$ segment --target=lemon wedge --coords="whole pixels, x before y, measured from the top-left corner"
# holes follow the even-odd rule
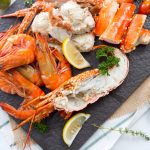
[[[63,133],[62,134],[64,142],[68,145],[69,148],[70,146],[74,140],[80,130],[81,130],[82,126],[87,119],[91,116],[90,114],[80,113],[79,113],[75,115],[68,120],[65,125],[63,129]]]
[[[90,66],[89,62],[87,62],[79,51],[74,45],[70,39],[68,38],[66,38],[63,43],[62,46],[62,50],[64,55],[68,61],[71,65],[78,69],[82,69],[85,68],[90,67]]]

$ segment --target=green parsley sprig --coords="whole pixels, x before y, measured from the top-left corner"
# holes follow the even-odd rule
[[[149,136],[145,133],[141,131],[137,131],[131,130],[127,128],[117,128],[119,129],[115,128],[110,128],[102,126],[99,126],[95,124],[92,124],[93,126],[97,128],[106,130],[119,132],[121,134],[128,134],[134,136],[142,137],[143,138],[147,141],[150,141],[150,136]]]
[[[42,120],[42,121],[38,123],[34,123],[33,126],[41,133],[46,133],[48,130],[48,126],[45,121],[46,120]]]
[[[32,3],[33,5],[33,0],[24,0],[24,5],[27,7],[31,7]]]
[[[112,68],[114,66],[118,66],[119,64],[120,59],[114,56],[114,52],[115,48],[108,46],[102,46],[102,47],[98,49],[96,53],[96,57],[97,59],[104,58],[105,60],[101,62],[98,66],[98,69],[101,71],[102,75],[109,75],[109,72],[108,72],[110,68]]]

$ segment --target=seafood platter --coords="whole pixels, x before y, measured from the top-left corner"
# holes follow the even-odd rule
[[[93,123],[100,124],[107,120],[132,93],[150,74],[150,0],[141,1],[125,0],[53,0],[21,1],[17,0],[0,18],[0,107],[16,120],[18,124],[15,129],[22,127],[26,131],[30,130],[30,136],[44,149],[62,149],[70,149],[75,150],[80,148],[96,130],[92,125]],[[89,113],[90,117],[72,144],[70,148],[65,145],[61,137],[63,127],[65,123],[70,117],[78,112]],[[48,127],[48,131],[42,134],[37,131],[32,125],[40,122],[44,119]],[[28,4],[26,8],[25,3]]]

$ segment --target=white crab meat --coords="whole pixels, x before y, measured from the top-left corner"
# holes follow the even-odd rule
[[[49,34],[54,38],[58,40],[58,41],[62,43],[66,38],[71,38],[71,33],[70,33],[66,30],[62,28],[54,26],[51,26],[49,30]]]
[[[37,14],[34,19],[32,23],[31,28],[33,32],[36,32],[47,35],[49,33],[50,23],[49,18],[49,14],[46,12],[42,12],[38,14]]]
[[[42,12],[36,15],[31,26],[33,32],[37,32],[43,34],[49,34],[54,38],[58,40],[58,41],[62,43],[66,38],[72,38],[70,37],[74,34],[78,34],[80,35],[75,35],[73,36],[73,40],[78,49],[82,52],[86,52],[91,50],[94,44],[94,35],[90,34],[85,34],[85,33],[89,32],[94,28],[95,24],[94,20],[91,14],[88,9],[89,8],[82,8],[75,2],[73,1],[69,1],[65,3],[58,9],[53,8],[53,12],[51,13],[55,16],[60,17],[64,20],[62,21],[65,22],[71,25],[72,31],[72,32],[65,28],[59,27],[52,25],[52,24],[49,18],[49,13],[47,12]]]
[[[84,34],[78,35],[74,35],[72,38],[72,40],[73,42],[80,52],[87,52],[91,51],[94,45],[95,40],[94,42],[95,36],[91,33],[86,33]]]
[[[56,91],[51,93],[51,99],[56,109],[60,110],[64,110],[67,112],[79,111],[86,107],[88,104],[93,103],[99,99],[99,98],[109,94],[109,92],[116,88],[123,82],[127,75],[129,70],[129,63],[127,58],[125,54],[123,54],[120,50],[116,49],[115,48],[115,53],[114,51],[116,57],[120,58],[119,66],[118,67],[116,66],[109,70],[109,76],[105,75],[101,75],[98,69],[93,70],[85,72],[76,76],[72,78],[64,84]]]
[[[65,3],[60,7],[60,13],[62,17],[64,20],[65,21],[71,24],[72,25],[73,33],[74,34],[82,34],[88,32],[90,32],[95,26],[95,22],[92,16],[92,15],[88,9],[89,8],[81,8],[81,6],[75,2],[73,1],[69,1]]]
[[[69,38],[71,37],[71,33],[64,29],[60,27],[52,26],[49,19],[49,15],[48,12],[42,12],[40,13],[35,17],[31,26],[33,32],[37,32],[43,34],[49,34],[54,38],[58,40],[59,42],[63,42],[64,40],[65,39],[69,37]]]

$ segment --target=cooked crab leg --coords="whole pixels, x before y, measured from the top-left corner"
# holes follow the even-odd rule
[[[122,37],[126,31],[128,26],[129,26],[129,24],[131,20],[133,14],[136,7],[134,4],[128,3],[122,3],[114,18],[112,22],[107,28],[103,34],[101,35],[100,39],[113,44],[119,44],[121,41]]]
[[[80,4],[85,3],[85,4],[88,3],[86,4],[97,5],[102,6],[104,0],[75,0],[76,2]]]
[[[133,3],[135,1],[131,0],[117,0],[117,1],[119,4],[124,3]]]
[[[144,23],[146,19],[146,15],[138,14],[136,14],[133,18],[129,27],[126,35],[125,38],[122,42],[121,46],[121,50],[126,53],[131,52],[133,50],[134,50],[140,36],[141,31],[143,27]]]
[[[28,14],[29,10],[28,8],[26,9],[19,10],[13,13],[0,16],[0,18],[14,17],[24,17],[27,12]]]
[[[15,17],[24,17],[24,18],[19,28],[18,29],[18,33],[23,33],[28,27],[37,13],[41,11],[47,11],[47,12],[53,7],[52,4],[53,3],[48,3],[43,1],[41,2],[42,1],[38,1],[34,3],[31,8],[24,9],[14,12],[14,13],[1,16],[0,17],[0,18]]]
[[[95,34],[98,36],[100,36],[106,29],[112,21],[118,9],[119,5],[116,1],[112,0],[105,0],[103,4],[103,6],[100,11],[99,14],[95,29]]]
[[[22,21],[22,22],[19,27],[18,32],[18,34],[22,33],[27,29],[34,18],[36,14],[36,12],[34,11],[29,12],[27,13]]]
[[[136,45],[142,44],[147,45],[150,43],[150,30],[144,29],[142,29],[140,33],[140,36]]]
[[[24,18],[21,24],[18,29],[18,33],[23,33],[25,31],[32,21],[36,14],[36,11],[30,11],[30,9],[25,9],[17,11],[14,13],[1,16],[0,17],[0,18],[15,17],[24,17]]]

